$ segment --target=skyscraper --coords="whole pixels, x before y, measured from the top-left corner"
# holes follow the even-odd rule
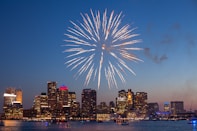
[[[134,92],[130,89],[128,89],[127,96],[127,102],[128,110],[133,110],[134,108]]]
[[[48,97],[48,105],[52,112],[53,114],[55,110],[57,105],[57,90],[56,92],[57,88],[56,90],[57,83],[53,81],[49,81],[48,83],[47,81],[47,85]]]
[[[149,115],[155,115],[157,111],[158,112],[159,111],[159,107],[158,103],[154,102],[156,103],[148,103],[148,107],[147,110]]]
[[[40,107],[43,108],[48,108],[48,95],[47,97],[46,93],[41,93],[40,98]]]
[[[76,93],[74,92],[69,92],[68,95],[68,104],[71,105],[72,105],[72,103],[76,101]]]
[[[7,88],[4,94],[4,106],[3,108],[6,120],[7,119],[22,119],[23,117],[23,113],[22,98],[22,90],[20,89],[11,88]]]
[[[96,118],[96,108],[97,102],[96,95],[96,91],[91,89],[83,89],[82,94],[82,117],[90,120],[95,120]]]
[[[122,90],[118,92],[118,97],[116,99],[116,104],[117,112],[118,114],[122,114],[126,112],[127,110],[126,111],[127,103],[127,92],[124,90]]]
[[[51,115],[48,111],[49,111],[48,102],[48,95],[47,97],[46,93],[42,93],[39,95],[35,96],[33,106],[33,108],[36,112],[36,116],[37,118],[41,118],[45,119],[45,117]]]
[[[10,107],[16,99],[15,89],[13,88],[8,88],[5,90],[4,97],[4,109]]]
[[[68,107],[68,87],[64,86],[60,86],[62,87],[59,87],[58,92],[58,96],[59,98],[57,102],[58,102],[60,110],[61,109],[64,107]]]
[[[102,102],[98,105],[97,106],[97,113],[104,114],[110,114],[109,106],[106,106],[108,105],[104,102]]]
[[[170,103],[169,102],[165,102],[164,105],[164,112],[170,112]]]
[[[60,86],[57,90],[57,108],[56,117],[59,117],[61,119],[69,118],[70,109],[70,105],[68,105],[68,87],[67,87],[63,85],[64,86]]]
[[[69,92],[68,97],[68,103],[70,106],[70,117],[74,118],[73,119],[77,117],[79,117],[80,113],[80,103],[76,101],[76,93],[74,92]]]
[[[171,111],[172,115],[177,115],[177,113],[183,113],[184,111],[184,102],[182,101],[171,101]]]
[[[41,111],[40,102],[41,104],[40,99],[40,95],[36,96],[34,98],[33,104],[33,108],[36,112],[36,116],[38,119],[41,115]]]
[[[20,89],[16,89],[15,91],[16,97],[16,101],[20,103],[22,106],[22,90]]]
[[[145,92],[136,92],[135,99],[135,107],[136,111],[139,111],[137,112],[143,115],[145,115],[147,112],[147,98],[148,100],[147,93]]]

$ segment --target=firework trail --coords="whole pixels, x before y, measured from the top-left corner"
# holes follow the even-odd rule
[[[128,61],[132,61],[136,62],[141,60],[135,56],[132,52],[136,50],[141,50],[141,48],[132,47],[133,45],[140,42],[140,40],[132,39],[140,34],[133,34],[134,28],[130,29],[130,26],[128,25],[121,26],[122,17],[122,13],[117,14],[119,15],[114,15],[114,11],[112,11],[108,19],[107,14],[107,9],[104,12],[102,16],[99,11],[95,11],[95,15],[91,9],[90,11],[91,15],[85,14],[80,14],[83,20],[81,24],[80,21],[77,25],[74,21],[70,21],[73,27],[68,27],[67,32],[65,35],[68,38],[65,40],[66,44],[65,43],[66,48],[64,51],[67,55],[67,61],[64,63],[72,70],[77,70],[75,75],[76,79],[81,75],[85,75],[85,80],[84,85],[87,86],[90,82],[90,80],[97,80],[97,84],[98,88],[100,87],[101,79],[102,74],[104,74],[108,84],[109,89],[113,86],[117,87],[117,79],[120,79],[125,84],[125,79],[124,75],[126,74],[126,70],[135,75],[134,71],[133,71],[129,65],[127,65]]]

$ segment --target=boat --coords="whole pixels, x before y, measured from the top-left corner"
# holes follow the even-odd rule
[[[129,125],[129,122],[125,121],[124,121],[120,124],[123,125]]]

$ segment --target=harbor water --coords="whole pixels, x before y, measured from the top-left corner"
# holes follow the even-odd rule
[[[4,122],[4,126],[0,126],[0,131],[197,131],[197,127],[196,124],[188,124],[188,120],[174,121],[134,121],[130,122],[126,125],[119,124],[112,122],[100,122],[102,123],[94,122],[87,122],[71,121],[67,122],[51,123],[45,121],[41,122],[31,122],[16,120],[5,120]]]

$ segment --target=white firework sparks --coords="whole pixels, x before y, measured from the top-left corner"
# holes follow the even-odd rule
[[[99,11],[95,11],[95,15],[91,9],[90,11],[91,13],[90,17],[88,14],[80,14],[84,22],[76,24],[72,21],[70,21],[73,27],[69,27],[67,30],[68,33],[66,33],[67,39],[65,40],[66,44],[65,43],[66,49],[63,51],[69,54],[67,56],[67,61],[64,63],[72,70],[77,69],[75,76],[77,78],[83,74],[86,76],[84,84],[86,86],[89,84],[90,80],[97,80],[97,84],[98,88],[100,87],[101,79],[102,74],[104,74],[110,88],[113,86],[117,87],[117,77],[125,84],[125,79],[124,75],[126,74],[126,70],[135,75],[134,71],[127,64],[128,61],[132,61],[137,62],[142,60],[136,57],[132,52],[135,50],[141,50],[141,48],[132,47],[133,45],[140,42],[142,40],[136,40],[132,38],[140,35],[132,32],[136,29],[134,28],[130,29],[130,27],[128,24],[121,27],[121,21],[122,13],[118,14],[119,15],[114,15],[114,11],[112,11],[108,19],[107,14],[107,9],[104,12],[102,16]]]

